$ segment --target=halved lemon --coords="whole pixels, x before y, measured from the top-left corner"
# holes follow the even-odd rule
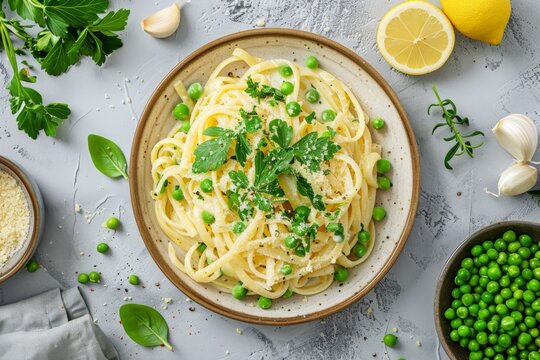
[[[386,13],[379,25],[377,33],[377,44],[380,52],[386,61],[397,70],[410,75],[422,75],[439,69],[448,59],[452,52],[455,41],[455,36],[452,24],[440,9],[428,2],[412,0],[399,4]]]

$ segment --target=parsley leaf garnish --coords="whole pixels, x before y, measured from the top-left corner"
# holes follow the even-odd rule
[[[295,158],[301,163],[307,166],[312,173],[320,170],[320,165],[323,161],[327,161],[333,158],[334,154],[342,148],[339,145],[329,140],[329,137],[318,137],[317,132],[310,132],[293,145],[292,148],[295,154]]]
[[[316,115],[315,112],[311,112],[310,114],[305,117],[305,120],[308,124],[312,124],[315,119],[316,119]]]
[[[322,196],[318,194],[315,194],[313,189],[310,183],[304,177],[299,174],[295,174],[297,181],[297,189],[300,194],[309,198],[312,204],[316,210],[323,211],[325,210],[325,205],[322,200]]]
[[[269,122],[270,139],[276,143],[283,148],[287,148],[292,140],[293,131],[292,127],[288,126],[286,122],[279,119],[275,119]]]
[[[285,102],[285,97],[281,91],[277,89],[267,85],[262,85],[259,89],[259,82],[254,82],[250,75],[246,80],[247,87],[245,92],[252,97],[257,99],[258,103],[260,103],[260,100],[269,97],[273,97],[273,101]]]
[[[202,143],[195,149],[194,154],[196,158],[195,162],[193,164],[192,169],[193,173],[203,173],[212,170],[212,171],[218,169],[226,161],[229,150],[232,144],[234,133],[233,131],[216,127],[212,127],[205,130],[202,134],[209,136],[217,136],[216,138],[208,140]],[[222,135],[211,135],[219,133]]]
[[[229,151],[233,140],[236,140],[235,151],[236,160],[244,167],[248,156],[252,151],[251,145],[247,138],[247,133],[254,133],[262,129],[262,121],[255,110],[255,107],[251,112],[247,112],[243,109],[239,110],[242,120],[237,126],[235,130],[226,129],[215,126],[210,127],[204,130],[203,135],[216,137],[216,139],[207,140],[199,145],[194,152],[196,159],[192,167],[193,173],[203,173],[211,170],[215,170],[225,163]]]

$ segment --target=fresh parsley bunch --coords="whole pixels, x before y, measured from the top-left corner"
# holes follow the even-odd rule
[[[22,83],[36,83],[36,76],[30,76],[31,66],[24,60],[20,62],[26,66],[19,69],[17,55],[22,56],[29,52],[45,72],[54,76],[64,73],[84,56],[90,56],[99,67],[105,62],[106,56],[122,46],[122,42],[117,33],[125,28],[130,10],[123,9],[112,11],[100,18],[100,14],[105,13],[109,5],[108,0],[8,0],[10,9],[15,12],[23,19],[30,21],[32,25],[23,24],[20,19],[8,18],[4,12],[0,9],[0,33],[3,47],[13,71],[13,76],[8,86],[10,97],[10,106],[12,114],[17,114],[18,127],[34,139],[43,131],[47,136],[55,136],[57,127],[71,114],[67,104],[59,103],[44,104],[41,94]],[[25,30],[36,25],[42,29],[36,36],[31,35]],[[21,42],[21,48],[15,48],[13,41]]]

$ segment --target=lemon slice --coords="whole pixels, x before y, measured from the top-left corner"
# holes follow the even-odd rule
[[[455,39],[454,31],[451,23],[441,10],[430,3],[423,1],[408,1],[393,7],[382,19],[377,30],[377,44],[380,52],[386,61],[397,70],[410,75],[419,75],[428,73],[438,69],[446,62],[453,50]]]

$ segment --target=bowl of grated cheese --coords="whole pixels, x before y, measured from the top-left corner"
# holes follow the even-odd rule
[[[0,155],[0,283],[4,282],[20,270],[31,258],[37,246],[43,229],[44,209],[42,198],[36,183],[23,168]]]

